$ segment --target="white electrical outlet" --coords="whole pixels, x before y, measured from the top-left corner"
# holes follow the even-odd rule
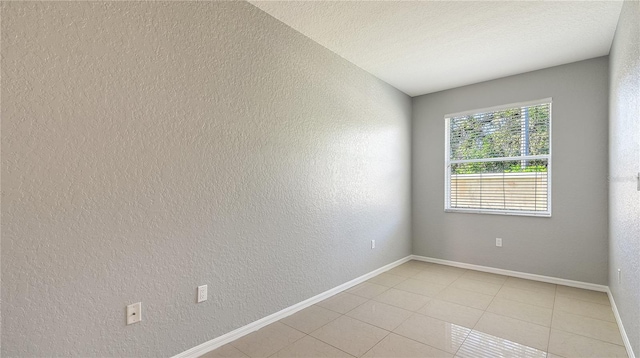
[[[201,285],[203,286],[198,286],[197,293],[197,303],[199,303],[203,302],[207,300],[207,285]]]
[[[617,270],[618,276],[618,282],[620,285],[621,281],[621,269],[619,269]]]
[[[502,238],[496,238],[496,246],[498,247],[502,247]]]
[[[371,249],[375,249],[375,240],[371,240]]]
[[[128,325],[140,322],[142,318],[141,315],[141,302],[139,302],[127,306],[127,325]]]

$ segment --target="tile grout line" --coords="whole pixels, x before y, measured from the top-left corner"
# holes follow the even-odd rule
[[[412,317],[416,315],[424,316],[427,317],[445,322],[453,324],[453,323],[441,320],[437,318],[424,315],[418,312],[420,310],[430,303],[432,299],[436,299],[436,296],[432,297],[419,294],[413,292],[407,291],[400,289],[396,289],[401,291],[429,298],[430,300],[422,306],[422,307],[415,311],[404,310],[411,312],[411,315],[391,331],[389,333],[387,336],[391,334],[395,334],[406,339],[408,339],[415,342],[438,350],[446,353],[450,353],[450,352],[444,350],[425,343],[395,332],[395,330]],[[415,279],[414,276],[415,276],[427,270],[419,270],[422,271],[416,274],[411,277],[406,278],[405,281],[409,279]],[[455,356],[460,348],[464,342],[463,340],[463,343],[458,348],[455,353],[452,353],[453,356]],[[455,280],[454,281],[447,285],[441,285],[446,287],[445,288],[445,289],[451,285]],[[438,283],[436,283],[425,281],[426,282],[436,284]],[[465,272],[469,270],[465,269],[464,269]],[[465,341],[468,336],[468,333],[465,339]],[[416,280],[420,281],[424,280],[420,280],[416,279]],[[370,350],[374,348],[375,346],[370,349]],[[397,284],[398,286],[401,282]]]
[[[554,300],[552,308],[552,315],[550,324],[549,328],[549,332],[547,346],[547,350],[546,348],[547,355],[549,354],[550,340],[552,327],[553,325],[553,321],[555,314],[556,307],[555,304],[557,296],[557,286],[556,284],[554,291]]]
[[[605,304],[588,300],[580,298],[572,297],[573,296],[568,296],[561,294],[558,295],[561,297],[567,298],[569,299],[573,299],[582,302],[594,304],[612,308],[610,304]],[[594,291],[597,292],[599,291]],[[558,284],[557,286],[559,286]]]
[[[277,321],[272,323],[272,324],[276,323],[280,323],[294,330],[303,334],[303,336],[286,345],[272,354],[267,357],[270,357],[276,354],[282,350],[294,344],[308,335],[308,334],[288,325],[279,320]],[[254,358],[248,353],[244,351],[239,347],[233,345],[233,343],[239,341],[239,339],[228,343],[230,344],[245,355],[250,358]],[[258,330],[251,333],[256,333],[260,331]],[[269,326],[265,326],[265,328],[267,327]]]
[[[602,340],[603,339],[596,338],[573,332],[562,329],[556,328],[552,328],[558,331],[563,331],[561,332],[567,333],[578,336],[594,340],[604,343],[622,347],[623,348],[625,348],[624,344],[618,344]]]
[[[493,314],[503,317],[507,318],[512,319],[526,323],[532,324],[549,329],[549,334],[548,341],[549,339],[551,330],[551,326],[548,327],[537,323],[513,317],[508,316],[500,313],[491,312],[487,310],[491,305],[495,299],[502,288],[507,287],[512,288],[516,288],[518,287],[505,286],[509,278],[509,276],[502,284],[499,291],[493,297],[487,308],[483,310],[483,314],[473,327],[472,332],[475,331],[486,334],[489,333],[482,332],[475,329],[480,320],[487,312]],[[513,300],[504,298],[500,298],[509,301],[541,308],[547,308],[545,307],[531,304]],[[523,344],[521,345],[525,346],[541,351],[540,349]],[[548,350],[549,340],[548,342],[546,351],[542,351],[548,355]],[[555,301],[555,290],[557,285],[554,284],[554,303]],[[536,292],[535,290],[523,289],[521,290]],[[507,339],[498,336],[494,336],[498,338]],[[553,315],[553,307],[552,310],[552,317]]]
[[[456,350],[453,354],[454,358],[456,356],[466,341],[473,330],[473,328],[470,328],[460,345],[458,346]],[[461,275],[455,280],[448,285],[447,288],[449,287],[453,287],[453,283],[464,276],[464,275],[470,270],[466,269],[465,270],[462,275]]]
[[[267,357],[267,358],[275,356],[277,354],[285,349],[290,347],[296,343],[297,342],[305,338],[306,337],[310,335],[300,331],[298,331],[304,334],[302,337],[286,345],[279,350],[272,354]],[[252,357],[247,354],[250,358],[254,358]],[[290,327],[293,329],[296,329],[292,327]],[[280,321],[275,321],[278,322]]]
[[[342,315],[338,317],[315,330],[314,332],[318,330],[341,317],[345,317],[356,320],[360,322],[383,330],[388,333],[360,356],[356,356],[339,348],[334,346],[328,342],[326,342],[318,338],[311,336],[311,337],[327,344],[341,351],[346,353],[351,356],[358,358],[364,356],[368,351],[372,349],[388,336],[391,332],[381,327],[370,324],[372,323],[365,322],[354,317],[348,316],[346,314],[355,310],[368,302],[373,301],[373,298],[367,298],[367,301],[363,302],[364,303],[358,305],[352,309],[340,314]],[[391,288],[387,287],[389,288],[378,295],[374,296],[374,298],[388,291]],[[364,298],[366,297],[359,296],[352,293],[350,294],[360,297]]]
[[[588,336],[580,333],[574,332],[559,328],[553,327],[553,318],[555,315],[556,308],[555,307],[555,298],[558,296],[577,300],[583,302],[598,304],[594,302],[590,301],[581,300],[573,297],[568,297],[561,294],[558,294],[556,289],[556,295],[554,298],[554,307],[552,315],[552,321],[550,329],[554,329],[560,331],[578,336],[599,341],[605,343],[620,346],[626,349],[624,345],[624,340],[622,344],[613,343],[599,338]],[[558,309],[559,312],[563,312],[567,314],[594,320],[599,321],[605,323],[610,323],[615,324],[619,331],[618,323],[588,316],[578,314]],[[599,304],[605,306],[607,305]],[[611,306],[608,307],[611,308]]]
[[[500,299],[501,299],[522,304],[528,305],[540,308],[550,309],[553,310],[553,304],[551,307],[547,307],[543,305],[526,302],[521,301],[510,298],[500,297]],[[516,288],[517,287],[506,286],[506,288],[513,289],[515,289],[530,292],[536,292],[538,291],[524,289]],[[554,298],[554,302],[555,300],[555,293],[553,294]]]
[[[387,334],[383,337],[377,342],[373,345],[361,355],[358,357],[363,357],[370,351],[374,348],[387,337],[392,333],[391,331],[387,331]]]
[[[317,307],[322,308],[332,312],[335,313],[339,314],[339,316],[334,319],[331,320],[324,324],[323,324],[309,333],[301,332],[307,334],[305,335],[310,335],[314,332],[332,322],[344,315],[344,314],[331,310],[327,308],[321,307],[323,306],[319,306]],[[284,322],[280,322],[285,318],[282,319],[275,322],[279,322],[299,331],[298,329]],[[311,307],[315,306],[316,305],[312,305]],[[316,337],[311,336],[314,338]]]
[[[506,281],[507,280],[503,281],[498,292],[494,295],[489,303],[486,308],[482,310],[483,312],[482,314],[475,323],[467,335],[462,343],[458,348],[453,356],[457,355],[460,350],[461,349],[468,338],[475,329],[475,328],[481,319],[485,314],[488,311],[486,311],[493,301],[502,287],[503,287]]]
[[[348,352],[347,352],[340,348],[335,346],[334,345],[319,338],[312,336],[311,334],[319,330],[329,324],[333,322],[342,317],[348,317],[346,318],[356,319],[345,315],[347,314],[345,313],[328,322],[314,330],[310,333],[308,335],[312,338],[324,343],[345,353],[353,357],[358,357]],[[353,309],[349,311],[347,311],[347,313],[353,310],[360,306],[360,304]],[[336,311],[331,311],[334,312]],[[365,323],[367,322],[362,322]]]
[[[311,335],[313,333],[319,330],[329,324],[344,316],[348,318],[356,319],[345,314],[348,313],[356,309],[372,299],[368,299],[368,300],[358,305],[344,313],[338,312],[328,308],[324,307],[318,305],[318,307],[328,310],[335,313],[339,314],[339,316],[332,320],[322,325],[315,329],[311,332],[305,335],[324,343],[349,355],[355,358],[355,356],[350,353],[343,350],[338,347],[336,347],[330,343],[323,340],[315,337]],[[274,355],[288,347],[294,344],[296,342],[293,342],[274,354]],[[356,295],[350,292],[349,294],[359,297],[364,298],[364,297]],[[281,322],[282,323],[292,328],[298,330],[294,327],[292,327],[285,323]],[[345,291],[339,293],[343,293],[349,293],[346,291]],[[332,296],[327,299],[337,296],[337,295]],[[313,305],[309,307],[311,307],[318,304]],[[280,320],[275,322],[279,322],[282,320]]]
[[[410,318],[415,315],[421,315],[416,311],[412,311],[399,307],[381,302],[375,301],[374,298],[380,296],[394,287],[389,287],[388,289],[381,293],[367,300],[373,301],[384,304],[407,311],[411,313],[410,315],[393,329],[389,330],[372,324],[361,320],[355,317],[347,316],[347,313],[351,312],[358,308],[366,303],[365,302],[342,315],[347,317],[383,330],[387,331],[387,333],[382,339],[377,342],[362,355],[359,357],[362,357],[367,354],[370,350],[374,348],[387,337],[391,334],[395,334],[406,339],[408,339],[417,343],[422,344],[435,349],[445,352],[444,350],[414,339],[400,334],[393,331],[400,326]],[[403,282],[409,279],[413,279],[413,275],[412,277],[405,277],[405,280]],[[419,295],[415,293],[398,289],[402,291],[414,294]],[[428,296],[420,295],[428,298],[432,299],[434,298]],[[395,285],[399,285],[401,282]],[[427,302],[425,305],[429,303]],[[418,275],[419,273],[415,274]]]
[[[345,314],[341,314],[341,315],[321,326],[315,330],[310,333],[309,336],[311,336],[313,338],[339,350],[353,357],[355,357],[355,356],[348,352],[344,351],[344,350],[337,347],[336,347],[330,343],[323,340],[310,335],[310,334],[319,330],[323,327],[336,320],[344,316],[346,316]]]
[[[612,321],[604,319],[594,317],[576,313],[564,310],[559,308],[558,311],[559,312],[566,314],[583,318],[597,321],[605,323],[615,324],[617,325],[616,321]]]
[[[417,340],[406,336],[396,332],[395,331],[401,324],[399,326],[394,329],[394,331],[389,332],[396,335],[397,335],[403,338],[411,340],[411,341],[419,343],[446,353],[453,354],[455,357],[455,353],[451,353],[445,350],[426,343]],[[413,312],[412,316],[415,315],[419,315],[438,320],[442,321],[442,320],[432,317],[421,314],[417,312]],[[451,322],[444,321],[443,322],[449,323]],[[408,320],[411,316],[410,317],[406,319]],[[465,339],[466,341],[466,336]]]

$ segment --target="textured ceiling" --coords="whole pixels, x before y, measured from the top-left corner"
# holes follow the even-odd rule
[[[288,1],[250,1],[254,5],[346,59],[406,93],[414,96],[604,55],[609,53],[622,3],[617,1],[598,2],[586,1],[521,2],[517,1],[482,2],[435,1],[413,2],[378,2]]]

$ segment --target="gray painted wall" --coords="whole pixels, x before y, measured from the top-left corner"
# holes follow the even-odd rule
[[[245,2],[62,2],[58,3],[2,2],[2,356],[171,356],[336,286],[410,254],[410,98]],[[125,327],[125,304],[143,301],[143,322]],[[209,285],[209,301],[196,305],[196,285]],[[370,239],[377,239],[377,249],[370,250]]]
[[[600,284],[607,284],[607,163],[608,57],[602,57],[421,96],[413,99],[412,170],[413,200],[412,207],[413,253],[418,255]],[[553,97],[552,140],[552,217],[548,218],[452,213],[444,213],[444,114],[543,98]],[[495,237],[503,238],[503,248],[495,247]]]
[[[611,179],[609,189],[610,212],[609,217],[609,285],[629,340],[636,356],[640,355],[640,193],[637,189],[636,177],[640,171],[640,1],[626,1],[623,5],[610,56],[609,146],[609,167]],[[621,283],[618,283],[617,269],[621,269]]]

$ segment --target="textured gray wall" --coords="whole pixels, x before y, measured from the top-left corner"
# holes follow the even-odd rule
[[[413,202],[412,207],[413,253],[418,255],[600,284],[607,284],[607,101],[608,57],[602,57],[417,97],[413,101],[412,163]],[[543,98],[553,97],[552,140],[552,192],[553,210],[551,218],[452,213],[444,213],[444,114]],[[495,247],[495,237],[503,238],[503,248]]]
[[[212,2],[2,2],[2,356],[171,356],[410,254],[410,98],[245,2]],[[143,322],[125,327],[125,304],[143,301]],[[196,305],[196,285],[209,284],[209,301]],[[370,239],[377,239],[377,249],[370,250]]]
[[[637,189],[636,177],[640,171],[640,1],[626,1],[623,5],[610,56],[609,149],[610,180],[609,193],[610,210],[609,217],[609,285],[628,337],[636,356],[640,356],[640,193]],[[617,269],[621,269],[622,281],[618,284]]]

